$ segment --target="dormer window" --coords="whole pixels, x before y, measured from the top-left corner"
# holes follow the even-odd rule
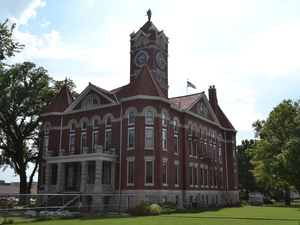
[[[106,120],[106,127],[107,127],[111,126],[112,122],[111,118],[109,116]]]
[[[85,120],[82,124],[82,130],[86,130],[87,128],[87,122]]]
[[[84,104],[84,107],[98,106],[99,104],[99,100],[95,97],[91,97],[87,99],[86,100]]]

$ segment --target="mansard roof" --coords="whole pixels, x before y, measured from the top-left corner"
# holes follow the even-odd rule
[[[44,113],[55,112],[62,112],[66,110],[72,103],[74,101],[74,97],[73,97],[71,92],[66,84],[62,87],[61,91],[55,96],[55,97],[45,110]]]
[[[199,92],[201,93],[198,93],[190,95],[182,96],[171,98],[169,99],[172,101],[173,105],[177,106],[177,107],[182,109],[185,110],[189,109],[200,97],[204,95],[204,92]]]
[[[168,98],[155,78],[146,62],[134,81],[131,83],[133,83],[129,89],[125,97],[129,97],[138,95],[142,95],[155,96],[162,97],[168,99]]]

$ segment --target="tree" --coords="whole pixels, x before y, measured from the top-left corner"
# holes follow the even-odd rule
[[[1,165],[9,165],[20,177],[20,194],[24,194],[29,193],[34,174],[37,168],[38,152],[37,134],[39,133],[38,128],[41,121],[40,115],[53,98],[55,93],[50,87],[50,78],[46,73],[47,71],[41,67],[37,68],[34,63],[24,62],[24,63],[11,66],[11,68],[7,69],[2,68],[0,71],[0,105],[1,109],[0,114],[0,127],[1,131],[0,146],[2,152],[0,160]],[[30,176],[29,186],[27,184],[27,178],[26,171],[29,162],[35,163],[35,167]]]
[[[261,121],[257,120],[253,125],[256,137],[260,139],[254,143],[252,150],[253,157],[252,162],[255,165],[254,174],[257,178],[263,182],[270,180],[274,182],[278,182],[285,187],[286,193],[286,204],[290,204],[289,197],[289,190],[292,186],[300,193],[300,115],[299,101],[294,102],[290,100],[284,100],[271,111],[267,119]]]
[[[252,156],[249,152],[254,143],[254,140],[250,140],[250,141],[246,139],[247,140],[242,140],[242,144],[237,146],[237,152],[238,150],[237,158],[239,167],[238,168],[238,174],[239,186],[240,190],[245,190],[246,192],[246,199],[249,199],[249,192],[252,192],[260,190],[259,184],[257,183],[253,174],[251,171],[254,169],[254,165],[250,162],[252,158]]]
[[[0,67],[2,63],[2,60],[4,60],[8,57],[10,57],[14,56],[14,53],[18,53],[24,46],[25,45],[21,45],[17,42],[14,42],[12,38],[13,30],[15,28],[16,24],[14,24],[12,25],[10,31],[7,27],[8,18],[4,23],[0,23]]]

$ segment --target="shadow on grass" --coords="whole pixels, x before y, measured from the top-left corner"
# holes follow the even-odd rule
[[[271,207],[286,208],[299,208],[300,211],[300,203],[298,202],[292,202],[291,205],[285,205],[285,202],[277,202],[273,204],[264,204],[263,207]]]

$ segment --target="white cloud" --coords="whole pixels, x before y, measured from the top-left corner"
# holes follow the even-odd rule
[[[13,17],[13,21],[17,23],[17,25],[27,25],[27,21],[32,18],[35,18],[37,13],[36,14],[36,10],[39,6],[43,7],[47,4],[45,2],[41,2],[41,0],[34,0],[33,2],[26,7],[24,11],[22,11],[18,19]]]
[[[45,27],[49,25],[51,23],[45,20],[47,19],[44,19],[42,25],[41,23],[41,27]]]

